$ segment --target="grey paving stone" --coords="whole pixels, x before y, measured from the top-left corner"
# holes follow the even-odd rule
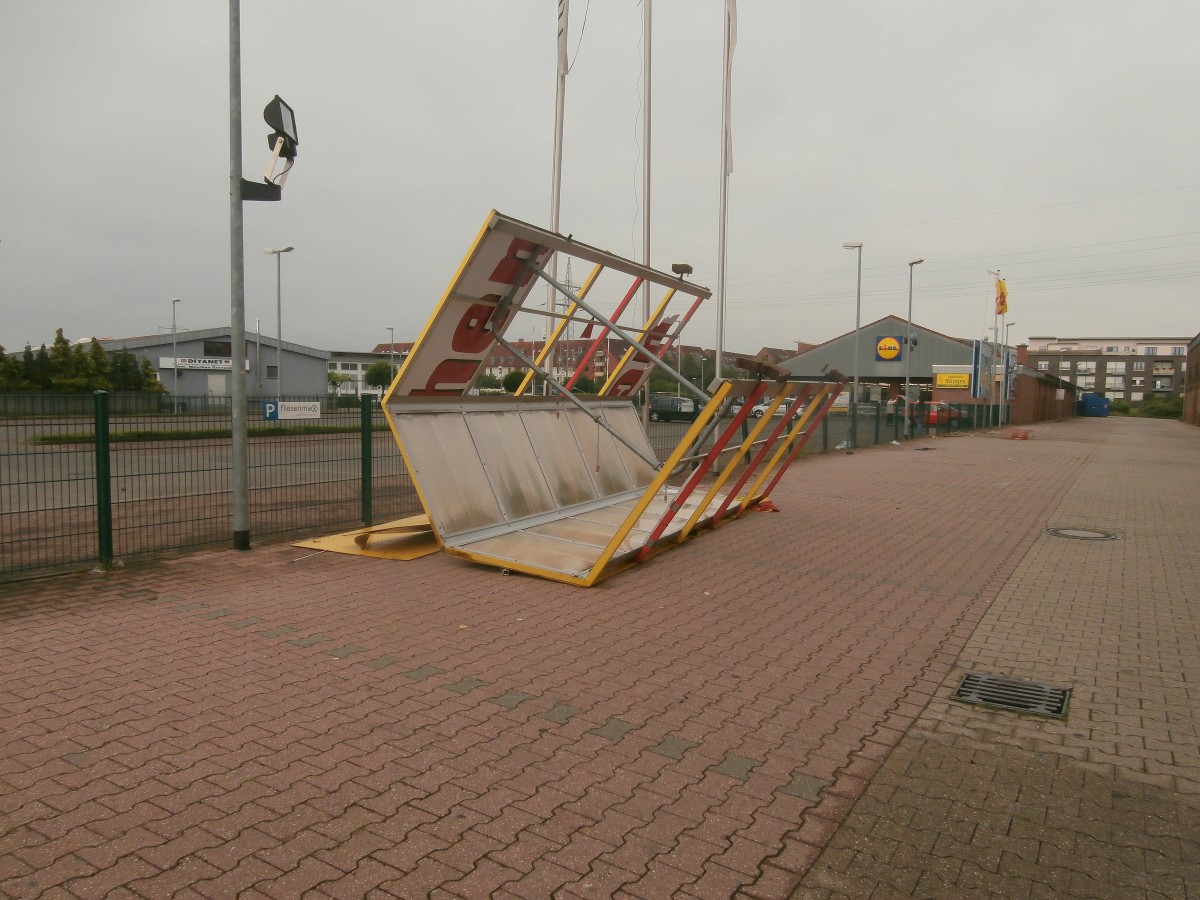
[[[534,695],[515,690],[511,690],[500,696],[489,699],[489,702],[510,709],[515,707],[521,703],[526,701],[532,699]]]
[[[588,733],[595,735],[610,741],[618,741],[626,734],[636,729],[640,726],[623,720],[619,718],[612,718],[603,726],[589,730]]]
[[[226,609],[220,609],[200,614],[198,617],[202,619],[216,619],[232,615],[237,611]]]
[[[230,627],[237,628],[244,628],[263,623],[263,619],[256,617],[251,617],[246,619],[233,622],[224,623]]]
[[[172,610],[178,612],[184,612],[207,607],[209,604],[205,602],[198,601],[172,607]]]
[[[279,637],[287,634],[296,632],[298,629],[292,626],[288,626],[278,626],[275,628],[258,632],[256,633],[266,637]]]
[[[816,802],[820,797],[820,791],[832,783],[827,780],[814,777],[801,772],[793,772],[791,781],[788,785],[778,788],[780,792]]]
[[[731,753],[727,753],[723,762],[716,766],[710,767],[710,770],[745,782],[753,768],[762,764],[762,760],[750,758]]]
[[[313,634],[306,637],[293,639],[288,642],[299,647],[311,647],[318,643],[329,641],[327,637],[317,634]]]
[[[567,703],[558,702],[548,711],[540,716],[558,724],[565,724],[582,710]]]
[[[429,665],[424,665],[416,669],[403,673],[408,677],[417,681],[424,681],[445,671],[437,666]]]
[[[651,752],[677,760],[682,759],[684,754],[688,750],[698,745],[694,742],[668,734],[659,744],[647,749]]]
[[[485,686],[489,683],[469,676],[453,684],[446,686],[448,690],[461,694],[465,694],[479,687]]]
[[[382,669],[402,661],[402,656],[395,654],[387,654],[368,660],[363,660],[362,664],[375,669]]]

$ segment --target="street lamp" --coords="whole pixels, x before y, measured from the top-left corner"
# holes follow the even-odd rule
[[[172,353],[173,375],[173,389],[172,387],[174,414],[178,414],[178,368],[177,345],[176,308],[178,303],[181,302],[181,298],[172,298]]]
[[[861,261],[863,244],[859,242],[845,242],[842,248],[857,251],[857,272],[856,311],[853,370],[853,387],[849,405],[850,419],[850,449],[855,449],[857,445],[857,404],[859,389],[859,353],[861,302]]]
[[[1012,409],[1009,400],[1013,375],[1009,365],[1010,359],[1009,329],[1016,323],[1010,322],[1005,323],[1004,357],[1003,396],[1005,402],[1005,406],[1007,423],[1011,424]]]
[[[910,364],[910,355],[912,347],[912,310],[913,288],[913,266],[923,263],[924,259],[916,259],[908,263],[910,272],[909,285],[908,308],[907,328],[905,340],[905,370],[904,393],[905,410],[904,429],[904,435],[906,439],[910,436],[910,428],[911,416],[908,409],[911,365]]]
[[[390,326],[385,327],[389,332],[389,363],[391,376],[394,380],[395,375],[394,362],[394,327]]]
[[[291,252],[296,248],[290,244],[277,249],[265,248],[262,253],[275,255],[277,262],[277,360],[276,368],[277,384],[277,400],[281,402],[283,394],[282,384],[281,350],[282,336],[281,313],[281,254]]]

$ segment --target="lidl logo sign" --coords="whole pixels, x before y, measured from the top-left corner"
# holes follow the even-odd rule
[[[877,339],[875,353],[877,361],[893,361],[900,358],[901,350],[901,346],[898,338],[891,336],[885,336]]]

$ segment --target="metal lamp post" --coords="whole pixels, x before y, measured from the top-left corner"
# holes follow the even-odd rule
[[[181,298],[172,298],[172,353],[173,375],[173,386],[172,390],[174,414],[178,414],[178,368],[177,345],[176,308],[179,302],[181,302]]]
[[[1010,354],[1009,329],[1016,323],[1010,322],[1005,323],[1004,348],[1003,352],[1004,356],[1004,376],[1002,382],[1006,424],[1011,424],[1011,420],[1012,410],[1009,401],[1009,393],[1011,389],[1012,377],[1012,373],[1009,366]]]
[[[389,333],[389,359],[390,375],[393,380],[395,378],[394,357],[394,327],[390,326],[386,326]]]
[[[282,337],[281,312],[281,254],[291,252],[296,248],[290,244],[277,249],[265,248],[262,253],[275,255],[277,262],[277,360],[276,368],[277,372],[277,400],[281,402],[283,394],[282,383],[281,349]]]
[[[853,386],[849,406],[850,420],[850,449],[855,449],[857,445],[857,405],[859,390],[859,359],[860,337],[861,301],[861,261],[863,244],[859,242],[847,242],[843,244],[843,249],[852,249],[857,251],[857,273],[856,306],[853,371]]]
[[[910,437],[910,427],[911,417],[908,410],[911,366],[910,357],[912,346],[912,311],[913,289],[913,268],[917,265],[923,263],[924,259],[916,259],[908,263],[910,276],[909,285],[907,327],[905,339],[905,365],[904,398],[905,405],[904,434],[906,439]]]

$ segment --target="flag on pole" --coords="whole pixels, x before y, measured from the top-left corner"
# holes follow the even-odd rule
[[[558,51],[558,76],[565,76],[568,71],[567,48],[568,14],[569,0],[558,0],[558,41],[557,45]]]
[[[1006,283],[1004,279],[997,279],[996,286],[996,316],[1006,315],[1008,311]]]

